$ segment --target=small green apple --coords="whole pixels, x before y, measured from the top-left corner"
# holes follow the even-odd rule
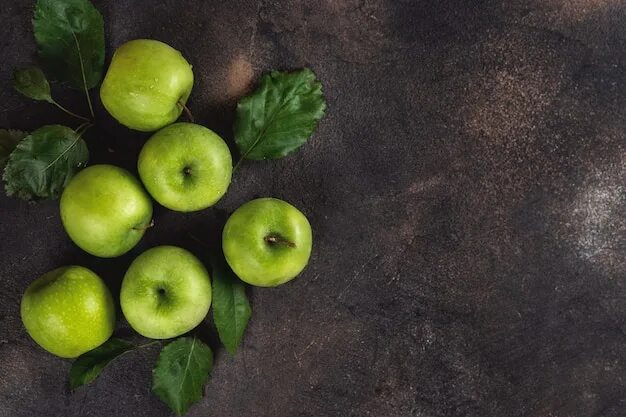
[[[137,39],[125,43],[116,50],[102,84],[100,91],[102,103],[109,113],[122,124],[132,129],[143,131],[154,131],[174,122],[180,115],[192,89],[194,79],[191,65],[185,59],[179,51],[160,41],[145,39]]]
[[[209,274],[203,265],[193,254],[182,248],[171,246],[159,246],[146,251],[134,260],[124,276],[120,296],[121,308],[128,322],[134,330],[146,337],[157,339],[173,338],[191,330],[199,324],[207,314],[210,307],[212,294]]]
[[[80,248],[93,255],[106,258],[120,256],[134,247],[140,240],[151,223],[152,213],[152,202],[138,180],[126,170],[112,165],[93,165],[79,172],[70,182],[63,192],[60,202],[61,218],[66,231],[70,237]]]
[[[296,277],[304,268],[308,262],[312,247],[312,233],[310,224],[304,214],[287,202],[272,198],[260,198],[249,202],[238,208],[228,219],[224,229],[222,241],[225,258],[236,275],[248,284],[264,287],[273,287],[284,283]]]
[[[204,209],[216,203],[225,193],[231,181],[232,169],[232,159],[228,146],[220,137],[208,128],[196,124],[186,123],[175,123],[160,130],[147,141],[139,155],[138,166],[139,175],[147,190],[158,203],[172,210],[188,212]]]
[[[99,276],[90,270],[80,266],[66,266],[51,271],[38,278],[26,289],[21,302],[21,318],[28,333],[42,348],[58,356],[66,358],[74,358],[101,345],[111,336],[115,325],[115,308],[111,293]]]

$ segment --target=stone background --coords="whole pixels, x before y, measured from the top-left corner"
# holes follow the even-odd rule
[[[276,289],[250,290],[254,313],[239,354],[233,359],[219,348],[209,324],[201,329],[216,352],[216,365],[204,399],[192,408],[188,416],[253,417],[622,417],[626,409],[626,139],[626,3],[622,0],[318,0],[302,1],[102,0],[94,2],[105,18],[108,60],[115,47],[132,38],[156,38],[182,51],[194,67],[196,82],[189,104],[199,122],[218,132],[232,145],[231,128],[235,104],[265,70],[311,66],[323,82],[329,109],[315,136],[299,152],[279,161],[245,163],[218,207],[189,215],[155,209],[156,225],[130,254],[110,261],[86,256],[64,235],[55,200],[35,205],[0,196],[0,417],[169,416],[168,410],[150,391],[151,368],[159,350],[155,347],[129,354],[111,365],[92,386],[71,393],[66,385],[70,363],[45,353],[24,333],[19,316],[19,298],[29,283],[43,273],[63,264],[82,264],[101,274],[116,294],[129,261],[147,248],[161,244],[179,244],[207,260],[207,247],[188,237],[191,232],[211,246],[216,244],[225,216],[253,196],[275,196],[291,202],[306,212],[315,230],[315,247],[309,268],[296,281]],[[28,130],[54,122],[76,124],[45,103],[31,103],[11,89],[12,69],[33,62],[35,51],[30,22],[33,1],[0,0],[0,126]],[[113,163],[134,170],[138,152],[148,135],[122,129],[98,105],[98,127],[87,135],[93,163]],[[81,94],[53,86],[57,99],[71,107],[85,109]],[[138,340],[121,319],[118,334]]]

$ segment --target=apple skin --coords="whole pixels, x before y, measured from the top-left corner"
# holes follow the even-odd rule
[[[179,103],[185,104],[190,94],[194,80],[192,68],[179,51],[162,42],[148,39],[136,39],[121,45],[115,52],[100,89],[100,95],[103,105],[112,116],[122,124],[132,129],[143,131],[154,131],[172,123],[179,117],[184,108]]]
[[[231,181],[232,169],[232,159],[228,146],[218,135],[206,127],[189,123],[176,123],[162,129],[153,135],[145,144],[138,158],[138,172],[144,185],[153,198],[162,205],[172,210],[186,212],[201,210],[213,205],[225,194]]]
[[[227,220],[222,237],[222,244],[225,258],[235,274],[244,281],[252,285],[264,287],[273,287],[289,281],[296,277],[308,263],[312,247],[312,233],[310,224],[304,214],[287,202],[273,198],[259,198],[246,203],[237,209]],[[284,242],[276,242],[277,239]]]
[[[61,218],[65,229],[70,237],[80,248],[93,255],[106,258],[119,256],[129,251],[138,243],[151,223],[152,213],[152,202],[139,181],[126,170],[112,165],[93,165],[79,172],[70,182],[63,192],[60,202]]]
[[[176,337],[193,329],[205,318],[211,305],[212,295],[210,277],[204,265],[192,254],[186,250],[175,246],[160,246],[148,250],[134,260],[124,276],[120,296],[121,307],[125,317],[133,329],[145,337],[156,339],[166,339]]]
[[[26,330],[36,343],[52,354],[65,358],[74,358],[99,346],[111,336],[115,326],[115,306],[110,292],[100,277],[90,270],[80,266],[67,266],[58,268],[43,275],[33,282],[24,293],[21,303],[21,317]]]

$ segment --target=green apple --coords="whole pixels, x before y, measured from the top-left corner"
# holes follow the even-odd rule
[[[272,198],[260,198],[249,202],[238,208],[228,219],[223,232],[222,242],[224,254],[229,265],[238,277],[249,284],[264,287],[277,286],[293,279],[302,271],[308,262],[312,247],[312,233],[310,224],[304,214],[287,202]]]
[[[138,180],[126,170],[112,165],[93,165],[79,172],[70,182],[63,192],[60,202],[61,218],[65,229],[69,236],[80,248],[93,255],[106,258],[120,256],[134,247],[142,237],[146,229],[151,226],[152,210],[152,202]]]
[[[209,274],[203,265],[193,254],[182,248],[171,246],[159,246],[146,251],[134,260],[124,276],[120,296],[121,308],[128,322],[134,330],[146,337],[157,339],[173,338],[191,330],[199,324],[207,314],[211,304],[212,293]]]
[[[179,51],[160,41],[145,39],[137,39],[125,43],[116,50],[102,84],[100,91],[102,103],[109,113],[122,124],[132,129],[143,131],[154,131],[174,122],[179,117],[190,94],[194,80],[192,68]]]
[[[80,266],[65,266],[47,273],[35,280],[26,290],[21,300],[21,318],[28,333],[42,348],[58,356],[66,358],[74,358],[101,345],[111,336],[115,325],[115,308],[111,293],[99,276],[90,270]]]
[[[147,190],[158,203],[172,210],[188,212],[204,209],[216,203],[225,193],[231,181],[232,167],[232,159],[228,146],[218,135],[206,127],[189,123],[176,123],[160,130],[147,141],[139,155],[138,166],[139,175]]]

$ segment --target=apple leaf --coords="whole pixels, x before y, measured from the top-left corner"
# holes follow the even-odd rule
[[[110,362],[124,353],[136,348],[133,344],[124,340],[116,338],[111,338],[100,346],[80,356],[73,363],[70,372],[70,388],[73,390],[83,385],[91,383]]]
[[[4,129],[0,129],[0,170],[3,169],[7,162],[11,153],[12,153],[20,141],[29,134],[23,131],[18,130]]]
[[[101,80],[104,63],[105,50],[104,37],[104,25],[102,16],[89,0],[38,0],[35,7],[33,22],[35,38],[38,46],[38,54],[45,66],[57,78],[62,81],[68,81],[73,88],[86,89],[94,87]]]
[[[88,162],[89,154],[87,147],[80,135],[70,128],[62,125],[47,125],[36,130],[21,140],[17,146],[10,155],[3,174],[7,196],[16,195],[21,198],[27,200],[39,198],[57,198],[70,179]]]
[[[213,299],[213,317],[220,339],[230,354],[234,356],[242,338],[251,315],[251,308],[246,293],[244,283],[239,280],[232,271],[223,258],[215,256],[211,261],[212,265]]]
[[[191,405],[202,398],[204,386],[208,379],[213,363],[213,355],[211,349],[205,344],[196,338],[182,337],[166,345],[162,350],[153,371],[153,380],[152,391],[178,415],[183,415]]]
[[[298,148],[307,141],[314,132],[319,120],[323,117],[326,106],[322,91],[322,85],[310,69],[306,68],[289,73],[273,71],[262,77],[259,88],[238,103],[234,128],[235,140],[242,159],[251,159],[256,160],[281,158]]]
[[[23,95],[32,99],[42,101],[53,102],[49,83],[45,75],[41,69],[35,66],[33,66],[20,69],[15,71],[13,81],[14,88]]]

